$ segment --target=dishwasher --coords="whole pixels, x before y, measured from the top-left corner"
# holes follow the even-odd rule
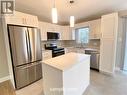
[[[99,65],[100,55],[99,51],[95,50],[85,50],[85,54],[91,55],[90,60],[90,68],[96,70],[100,71],[99,70]]]

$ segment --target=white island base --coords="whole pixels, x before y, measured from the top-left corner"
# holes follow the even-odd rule
[[[42,68],[43,70],[43,81],[44,91],[44,95],[82,95],[88,86],[89,85],[90,77],[90,57],[89,55],[73,53],[70,53],[57,57],[44,61],[43,62]]]

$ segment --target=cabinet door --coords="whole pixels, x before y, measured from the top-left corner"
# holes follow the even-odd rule
[[[39,27],[41,34],[41,39],[42,41],[46,41],[47,39],[47,28],[46,30],[47,24],[43,22],[39,22]]]
[[[25,25],[25,21],[24,16],[22,13],[16,11],[15,13],[14,11],[14,15],[5,16],[5,19],[7,24],[20,25]]]
[[[14,14],[15,15],[7,16],[5,17],[6,21],[7,24],[20,25],[25,26],[38,27],[38,20],[37,16],[30,15],[25,13],[15,11]]]
[[[23,18],[25,18],[25,23],[27,26],[38,27],[38,20],[37,16],[30,15],[28,14],[24,14],[27,15]]]
[[[96,28],[95,37],[96,39],[100,39],[101,37],[101,19],[97,19],[99,20],[96,20]]]
[[[90,22],[90,39],[100,39],[101,31],[101,20],[99,19],[95,20],[94,20]]]
[[[113,39],[101,39],[101,44],[100,59],[100,70],[105,72],[112,73],[114,70],[114,68],[115,66],[114,67],[115,63],[114,65],[115,59],[115,50],[114,52],[115,46],[115,40]]]
[[[115,37],[117,33],[116,34],[117,30],[116,30],[118,26],[118,18],[117,13],[115,13],[113,14],[102,16],[101,23],[101,24],[102,38],[114,38]]]
[[[68,26],[63,26],[61,27],[62,31],[62,40],[72,40],[72,35],[71,28]]]

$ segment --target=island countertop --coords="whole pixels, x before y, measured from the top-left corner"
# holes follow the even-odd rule
[[[64,71],[72,67],[78,63],[79,63],[86,60],[86,59],[90,58],[90,55],[83,54],[77,53],[70,53],[63,55],[53,58],[43,61],[42,60],[43,63],[51,66],[60,70]]]

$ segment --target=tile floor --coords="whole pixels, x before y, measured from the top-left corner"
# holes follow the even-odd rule
[[[91,71],[91,83],[89,87],[87,89],[83,95],[127,95],[127,74],[126,72],[116,71],[116,74],[114,76],[110,76],[106,75],[93,71]]]
[[[102,74],[98,72],[91,70],[91,78],[90,85],[87,89],[83,95],[127,95],[127,73],[125,72],[123,72],[117,71],[115,75],[114,76],[110,76]],[[20,90],[16,91],[16,95],[43,95],[43,91],[42,80],[39,80],[39,81],[31,85]]]

